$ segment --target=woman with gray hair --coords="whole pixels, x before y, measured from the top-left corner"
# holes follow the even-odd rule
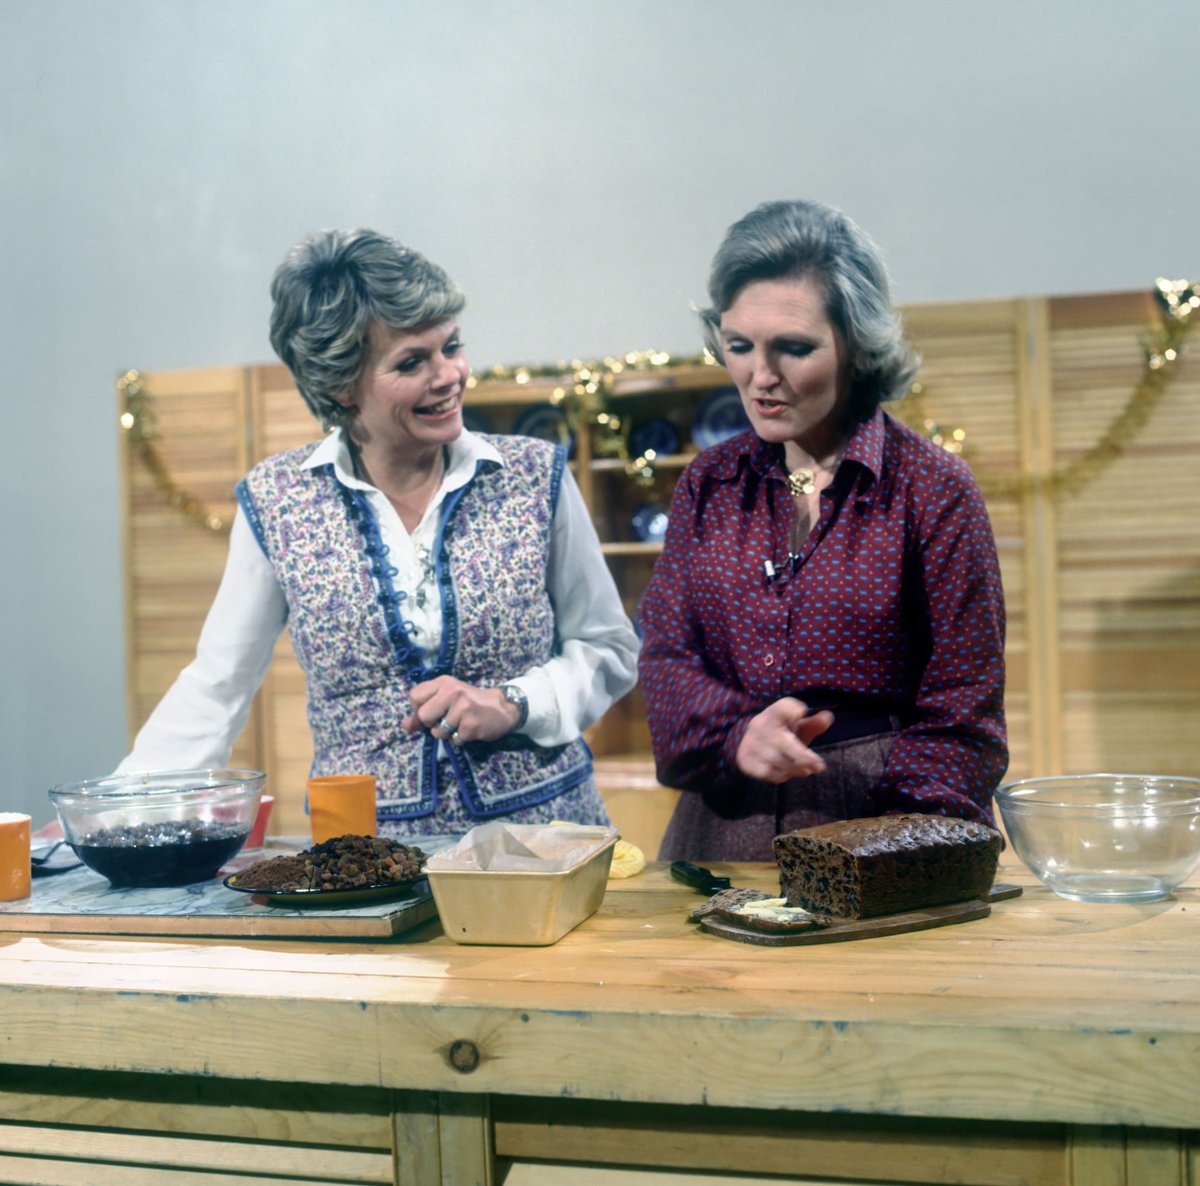
[[[376,776],[379,833],[394,836],[464,832],[479,820],[608,822],[581,733],[634,684],[637,643],[561,447],[527,438],[465,431],[462,412],[469,371],[457,318],[465,298],[440,268],[411,249],[370,230],[316,233],[290,253],[273,276],[271,341],[327,435],[321,441],[266,458],[240,484],[227,568],[192,661],[151,715],[119,771],[224,766],[285,624],[306,677],[315,774],[366,773]]]
[[[659,779],[683,790],[658,855],[664,859],[771,860],[775,834],[841,819],[906,812],[944,814],[993,823],[991,796],[1008,763],[1004,714],[1004,605],[994,538],[978,487],[965,463],[889,416],[880,405],[905,393],[917,367],[891,302],[885,266],[872,240],[842,213],[815,202],[765,203],[731,226],[711,265],[710,307],[700,313],[708,343],[737,386],[751,429],[702,452],[688,465],[674,489],[665,544],[639,608],[644,644],[639,665]]]

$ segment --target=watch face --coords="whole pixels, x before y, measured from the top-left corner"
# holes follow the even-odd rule
[[[515,685],[503,685],[500,689],[504,698],[518,707],[519,711],[519,720],[513,729],[520,729],[525,723],[528,716],[528,702],[527,697],[523,691]]]

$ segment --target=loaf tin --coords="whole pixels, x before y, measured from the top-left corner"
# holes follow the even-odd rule
[[[553,944],[597,911],[603,899],[618,836],[609,829],[595,828],[597,835],[608,835],[605,843],[576,865],[552,872],[500,870],[436,869],[436,860],[425,869],[446,937],[459,944],[543,946]]]

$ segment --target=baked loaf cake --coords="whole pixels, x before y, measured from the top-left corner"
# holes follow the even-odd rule
[[[919,814],[907,814],[838,821],[777,836],[773,843],[780,872],[780,891],[789,905],[845,919],[870,918],[983,897],[993,884],[1002,845],[1001,835],[985,825],[956,818]]]

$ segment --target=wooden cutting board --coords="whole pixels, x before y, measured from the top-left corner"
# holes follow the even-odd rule
[[[808,945],[845,941],[924,930],[986,917],[991,911],[991,902],[1020,895],[1022,887],[1006,884],[994,884],[985,899],[975,899],[943,906],[867,919],[837,922],[827,927],[791,932],[777,932],[758,930],[710,915],[698,920],[702,929],[712,934],[742,942],[767,946],[785,946]]]
[[[113,888],[105,878],[84,866],[49,877],[34,879],[30,898],[0,904],[0,931],[80,934],[380,939],[406,932],[436,916],[436,908],[426,881],[421,879],[403,896],[359,905],[331,908],[319,906],[279,907],[260,895],[243,894],[225,887],[221,880],[226,874],[283,851],[295,852],[303,843],[240,854],[213,880],[186,886],[158,888]]]

